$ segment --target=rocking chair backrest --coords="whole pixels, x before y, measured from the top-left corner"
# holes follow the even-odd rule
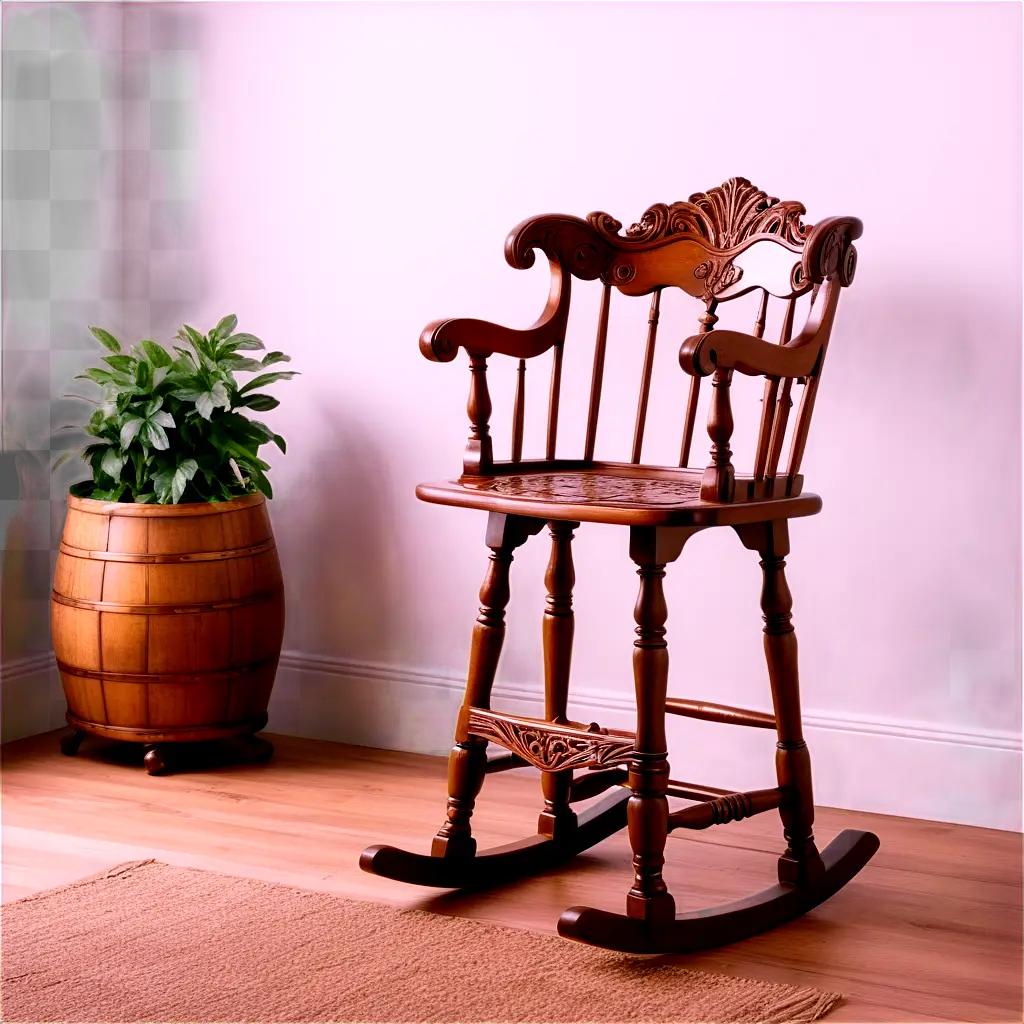
[[[732,178],[721,186],[669,205],[657,204],[623,234],[621,224],[606,213],[592,213],[584,220],[566,215],[545,215],[527,220],[514,229],[505,243],[506,260],[515,268],[531,267],[538,249],[548,257],[551,271],[550,294],[541,318],[528,330],[513,330],[478,320],[439,320],[425,329],[420,343],[426,357],[447,362],[463,347],[470,357],[471,386],[468,410],[472,430],[463,471],[469,474],[488,474],[510,465],[493,461],[488,424],[491,408],[486,379],[486,359],[495,352],[519,358],[512,422],[511,464],[522,462],[526,360],[553,349],[548,402],[545,460],[556,459],[563,349],[570,302],[571,278],[603,282],[582,463],[593,463],[602,392],[612,290],[628,296],[652,296],[630,461],[641,463],[662,294],[664,288],[678,288],[704,303],[698,332],[682,344],[679,361],[692,376],[682,427],[679,467],[689,464],[702,376],[714,375],[708,431],[712,441],[711,460],[702,482],[702,498],[719,501],[798,493],[800,469],[823,360],[841,288],[852,283],[857,255],[852,242],[861,234],[861,223],[852,217],[830,218],[813,227],[802,222],[803,204],[771,198],[743,178]],[[766,376],[752,477],[738,490],[734,480],[729,442],[733,427],[729,393],[733,369]],[[758,291],[758,309],[750,335],[716,330],[719,304]],[[762,340],[771,299],[784,303],[781,335],[771,352]],[[779,472],[795,382],[804,386],[784,472]],[[796,300],[810,291],[811,305],[806,324],[794,337]]]

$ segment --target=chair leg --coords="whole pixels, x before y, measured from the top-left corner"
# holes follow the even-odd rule
[[[543,527],[543,521],[492,513],[488,520],[486,543],[491,550],[488,566],[479,594],[480,609],[473,631],[467,679],[463,705],[487,709],[505,633],[505,608],[509,600],[509,572],[514,550]],[[485,775],[487,742],[479,737],[457,734],[448,763],[448,795],[446,820],[432,841],[432,856],[471,857],[476,853],[476,842],[471,833],[470,818]]]
[[[637,528],[631,530],[630,552],[641,582],[634,613],[636,623],[633,662],[637,715],[635,753],[629,767],[629,782],[632,793],[627,805],[628,832],[633,852],[634,881],[626,900],[627,916],[655,925],[673,920],[676,906],[663,877],[664,853],[668,832],[668,804],[666,793],[669,776],[665,722],[668,670],[668,656],[665,625],[668,613],[662,586],[666,563],[675,560],[691,531]]]
[[[545,577],[547,595],[542,627],[544,658],[545,692],[545,717],[552,722],[563,723],[567,721],[567,703],[574,629],[572,594],[575,578],[571,547],[573,533],[580,523],[565,521],[551,521],[549,525],[551,540],[551,549]],[[560,840],[577,828],[578,820],[569,803],[572,770],[542,773],[543,810],[538,819],[538,833],[549,838]]]
[[[764,646],[777,725],[776,769],[779,786],[789,794],[780,807],[787,848],[778,862],[779,882],[799,885],[813,884],[821,879],[825,869],[813,836],[814,811],[810,756],[803,736],[799,689],[797,640],[791,617],[792,599],[785,575],[786,557],[789,553],[788,523],[784,520],[738,529],[744,545],[759,552],[763,578],[761,601],[764,623]]]

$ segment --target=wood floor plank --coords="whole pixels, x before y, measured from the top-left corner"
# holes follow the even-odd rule
[[[120,861],[146,858],[551,933],[561,909],[579,903],[619,910],[630,881],[628,841],[621,832],[559,871],[475,894],[424,890],[364,874],[356,866],[365,845],[381,841],[425,852],[443,813],[445,766],[442,759],[275,736],[277,755],[269,766],[221,766],[156,779],[144,774],[137,749],[88,740],[77,759],[57,754],[56,733],[3,747],[3,899],[15,899],[83,877]],[[1021,838],[1019,834],[820,807],[815,830],[823,844],[842,828],[867,828],[879,834],[883,846],[868,868],[837,896],[797,922],[730,947],[678,959],[693,967],[843,991],[848,1001],[831,1017],[837,1021],[1022,1021]],[[670,837],[666,877],[682,910],[727,901],[772,884],[780,842],[777,816],[768,814],[724,827]],[[538,785],[532,770],[490,776],[473,822],[483,845],[505,844],[533,830],[539,805]]]

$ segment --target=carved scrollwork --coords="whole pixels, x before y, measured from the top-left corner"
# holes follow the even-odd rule
[[[632,737],[609,733],[594,725],[586,730],[534,722],[521,722],[476,709],[470,708],[465,723],[468,734],[497,742],[541,770],[552,771],[593,767],[607,767],[628,762],[633,752],[634,744]]]
[[[840,281],[844,287],[848,287],[852,282],[855,275],[857,263],[857,249],[851,244],[849,244],[839,270]]]
[[[742,268],[736,266],[729,260],[717,260],[709,257],[694,268],[693,273],[694,277],[705,282],[705,298],[712,298],[739,281],[743,273]]]
[[[544,215],[521,222],[507,237],[505,245],[506,261],[516,269],[531,268],[535,261],[535,250],[539,249],[579,279],[592,280],[600,276],[610,261],[613,250],[591,225],[579,218],[565,215]]]
[[[549,474],[536,473],[520,475],[501,476],[486,480],[475,486],[501,494],[547,501],[565,501],[583,504],[609,504],[619,506],[647,507],[652,505],[672,507],[695,501],[699,498],[699,481],[682,476],[675,480],[617,476],[607,474],[581,473]]]
[[[857,255],[852,243],[862,232],[861,222],[855,218],[842,217],[828,219],[818,224],[810,236],[803,257],[804,273],[813,281],[821,282],[835,275],[844,287],[851,283],[856,269]]]
[[[769,196],[745,178],[735,176],[714,189],[691,195],[689,201],[670,204],[658,203],[648,208],[639,221],[628,228],[624,236],[620,235],[621,223],[605,212],[591,213],[586,220],[597,234],[621,247],[646,247],[677,236],[691,237],[705,242],[716,249],[731,249],[761,235],[770,235],[795,246],[802,246],[812,229],[801,221],[806,209],[800,202],[785,201]]]

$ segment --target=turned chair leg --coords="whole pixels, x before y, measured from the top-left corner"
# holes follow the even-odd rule
[[[786,557],[789,553],[788,524],[785,520],[737,529],[744,544],[759,553],[763,579],[761,602],[764,624],[764,647],[777,726],[776,772],[779,786],[787,794],[779,809],[787,847],[779,862],[778,870],[780,882],[799,885],[812,883],[822,878],[824,867],[813,836],[814,811],[810,757],[803,735],[799,688],[797,639],[792,622],[792,598],[785,576]]]
[[[633,527],[630,540],[630,556],[637,565],[640,587],[634,611],[636,623],[633,662],[637,715],[635,752],[629,766],[629,783],[632,793],[627,805],[628,832],[633,852],[634,882],[626,897],[627,915],[654,925],[675,919],[675,904],[663,878],[664,853],[668,832],[668,804],[666,793],[669,776],[665,722],[668,670],[668,656],[665,625],[668,613],[662,586],[666,564],[676,559],[691,531]]]
[[[543,635],[545,689],[545,716],[548,721],[562,723],[567,722],[567,705],[574,627],[572,594],[575,578],[571,547],[574,532],[579,522],[553,521],[549,524],[552,548],[545,576],[547,595],[542,629]],[[570,806],[569,797],[572,780],[572,770],[542,773],[544,808],[539,817],[538,832],[548,838],[561,839],[578,826],[577,818]]]
[[[488,520],[486,543],[491,550],[488,566],[479,594],[480,609],[473,631],[463,706],[488,709],[494,680],[505,633],[505,608],[509,600],[509,572],[514,550],[543,527],[543,521],[492,513]],[[476,853],[476,841],[471,832],[470,818],[486,772],[486,740],[459,732],[449,757],[448,772],[448,795],[446,820],[432,841],[432,856],[471,857]]]

